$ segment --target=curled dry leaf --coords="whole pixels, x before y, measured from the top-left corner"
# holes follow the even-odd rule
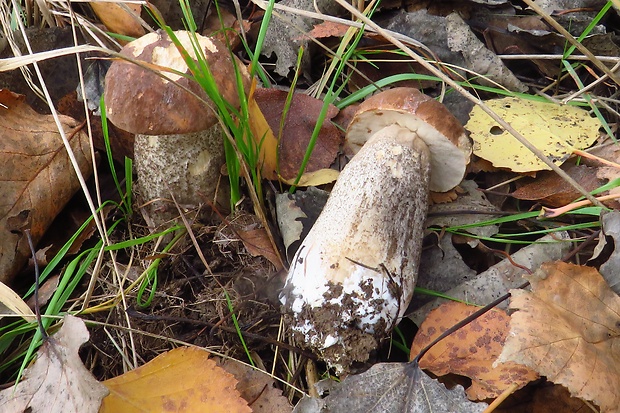
[[[252,411],[236,389],[237,381],[233,376],[218,366],[214,360],[209,359],[209,353],[201,349],[192,347],[180,347],[159,356],[142,366],[117,377],[103,382],[110,391],[110,395],[103,400],[100,413],[114,413],[118,412],[131,413],[174,411],[225,413],[248,413]]]
[[[2,182],[2,200],[0,200],[0,281],[9,282],[27,261],[31,254],[23,230],[30,229],[33,240],[36,244],[59,212],[80,187],[79,183],[57,129],[52,116],[38,114],[24,102],[24,97],[6,90],[0,91],[0,123],[0,137],[2,144],[0,151],[0,182]],[[86,177],[92,173],[91,151],[88,136],[80,130],[80,126],[74,119],[64,116],[59,116],[82,174]]]
[[[145,31],[138,19],[140,15],[142,5],[138,4],[123,3],[123,7],[119,4],[105,1],[94,1],[89,3],[97,16],[110,32],[133,37],[139,37],[145,34]]]
[[[6,389],[0,392],[0,412],[21,412],[42,413],[55,412],[78,413],[94,413],[98,412],[102,400],[108,392],[105,386],[98,382],[84,366],[78,354],[79,347],[88,340],[89,334],[83,321],[75,316],[67,315],[60,330],[46,341],[39,350],[36,362],[25,371],[23,379],[17,386]]]
[[[528,276],[533,291],[512,290],[511,309],[518,310],[511,316],[510,333],[497,363],[511,361],[530,367],[553,382],[567,387],[573,396],[592,401],[600,407],[602,413],[620,412],[620,298],[607,285],[600,274],[593,268],[558,262],[543,264],[532,276]]]
[[[472,385],[465,391],[469,399],[478,400],[497,397],[514,384],[520,388],[538,378],[538,374],[524,366],[512,362],[500,363],[496,368],[492,367],[493,362],[501,352],[508,330],[509,317],[503,310],[495,309],[486,313],[466,326],[453,333],[432,347],[420,361],[420,368],[428,370],[439,377],[451,373],[471,377]],[[421,326],[411,348],[411,357],[415,357],[419,351],[456,323],[464,319],[480,308],[457,302],[448,302],[431,312]]]

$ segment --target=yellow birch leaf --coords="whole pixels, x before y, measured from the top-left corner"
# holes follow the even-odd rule
[[[181,347],[160,355],[145,365],[102,383],[109,389],[110,393],[103,401],[99,413],[138,413],[170,411],[224,413],[250,413],[251,410],[236,388],[237,380],[229,373],[217,366],[216,362],[208,358],[208,352],[197,348]]]
[[[571,156],[574,149],[586,149],[598,138],[599,121],[589,115],[587,111],[576,107],[529,100],[513,97],[485,101],[486,105],[501,117],[553,161],[556,165],[560,165]],[[508,132],[504,130],[479,107],[475,106],[470,113],[470,119],[465,128],[469,131],[474,142],[474,154],[490,162],[496,167],[509,169],[515,172],[528,172],[551,169],[534,154],[519,142]]]

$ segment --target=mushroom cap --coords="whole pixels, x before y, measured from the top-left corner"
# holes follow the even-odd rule
[[[105,94],[106,113],[108,117],[117,127],[135,134],[156,135],[183,134],[205,130],[217,122],[217,118],[211,109],[198,99],[173,83],[184,86],[206,101],[211,102],[198,82],[165,70],[160,71],[169,81],[155,73],[129,61],[119,59],[113,62],[106,75]],[[220,41],[195,34],[209,68],[215,79],[221,96],[234,107],[239,107],[238,91],[234,69],[235,64],[241,73],[246,91],[250,78],[246,68],[238,59],[234,58],[234,63],[230,53]],[[190,71],[175,45],[165,32],[160,30],[141,37],[125,45],[120,54],[134,60],[142,61],[155,70],[159,67],[172,69],[189,75]],[[185,31],[175,31],[176,36],[185,50],[196,60],[191,34]]]
[[[367,140],[378,131],[387,126],[397,124],[414,132],[425,142],[429,149],[431,156],[431,177],[429,186],[431,191],[438,192],[446,192],[458,185],[464,177],[465,171],[470,159],[472,148],[471,142],[461,124],[448,110],[443,104],[413,88],[399,87],[382,92],[371,97],[361,104],[347,129],[345,145],[356,154]]]

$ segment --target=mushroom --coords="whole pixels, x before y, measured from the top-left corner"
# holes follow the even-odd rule
[[[354,362],[365,362],[404,314],[414,291],[428,205],[429,190],[443,192],[453,189],[463,179],[471,152],[471,144],[462,126],[441,103],[411,88],[395,88],[375,95],[361,104],[347,130],[346,145],[358,152],[342,171],[322,212],[294,257],[280,298],[295,336],[301,344],[318,352],[326,362],[340,372],[347,371]]]
[[[107,116],[118,127],[135,134],[134,164],[138,179],[136,184],[141,201],[145,202],[152,213],[148,214],[155,224],[160,224],[177,215],[175,207],[165,201],[172,193],[181,205],[194,207],[206,200],[215,201],[226,209],[229,203],[226,185],[218,185],[225,160],[223,133],[214,110],[199,99],[179,86],[183,86],[207,102],[211,102],[202,88],[197,82],[169,71],[170,69],[189,75],[190,70],[178,49],[165,32],[159,31],[143,36],[127,44],[119,53],[131,59],[145,62],[147,66],[156,70],[162,68],[160,72],[163,77],[132,62],[120,59],[113,62],[106,75],[105,98]],[[196,39],[211,72],[216,80],[221,95],[232,107],[239,108],[238,87],[234,76],[235,65],[241,73],[246,90],[250,78],[245,66],[237,59],[232,57],[226,47],[217,40],[196,34]],[[174,33],[184,49],[196,60],[191,34],[185,31],[178,31]]]

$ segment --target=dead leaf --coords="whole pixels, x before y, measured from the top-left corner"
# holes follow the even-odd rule
[[[234,360],[226,360],[221,365],[222,368],[234,376],[239,381],[236,387],[243,398],[249,403],[253,413],[287,413],[292,411],[292,407],[287,398],[283,396],[282,391],[275,387],[275,380],[268,373],[257,370],[247,365]]]
[[[488,107],[505,120],[556,164],[560,165],[570,157],[574,149],[586,149],[598,138],[599,121],[595,118],[590,117],[587,111],[577,107],[546,102],[542,102],[513,97],[507,97],[499,99],[493,99],[485,102]],[[528,149],[517,141],[511,134],[504,130],[478,106],[474,106],[470,114],[470,119],[465,128],[469,131],[474,142],[474,154],[493,163],[497,167],[507,168],[515,172],[528,172],[551,169]]]
[[[497,397],[514,384],[521,388],[539,377],[534,371],[515,363],[501,363],[496,367],[492,367],[493,362],[501,352],[508,330],[509,317],[503,310],[493,309],[441,341],[432,347],[420,361],[420,368],[428,370],[439,377],[452,373],[472,378],[472,385],[465,391],[470,400],[480,400]],[[447,302],[431,312],[421,326],[414,340],[410,353],[412,358],[423,348],[452,326],[477,311],[478,307],[472,306],[457,302]]]
[[[525,277],[531,282],[532,291],[512,290],[511,309],[518,310],[511,316],[510,333],[497,363],[511,361],[528,366],[550,381],[567,387],[573,396],[592,401],[598,405],[602,412],[620,412],[620,315],[620,298],[608,287],[599,273],[592,268],[559,262],[544,263],[533,275]]]
[[[24,101],[24,97],[5,90],[0,90],[0,103],[6,107],[0,107],[0,137],[3,143],[0,153],[0,178],[3,196],[0,202],[0,281],[9,282],[26,262],[31,255],[26,238],[21,231],[29,227],[33,240],[36,244],[59,212],[80,187],[52,116],[40,115],[33,111]],[[83,175],[88,178],[92,171],[91,152],[87,135],[79,129],[77,122],[67,116],[59,116]]]
[[[541,386],[535,390],[532,403],[532,413],[547,413],[570,412],[577,412],[575,413],[592,411],[588,405],[583,400],[572,397],[566,388],[560,385],[552,385],[550,386]]]
[[[237,233],[248,252],[254,257],[261,256],[265,257],[273,264],[277,271],[283,269],[283,264],[278,253],[274,250],[270,240],[266,231],[264,228],[255,228],[246,230],[241,229],[237,229]]]
[[[47,304],[52,297],[56,290],[58,286],[60,278],[60,274],[55,274],[55,275],[48,277],[42,285],[40,285],[38,295],[38,306],[42,307]],[[33,294],[26,303],[31,309],[35,309],[35,295]]]
[[[312,38],[319,39],[330,37],[341,37],[345,35],[350,26],[340,23],[328,21],[325,21],[315,25],[306,35]]]
[[[466,67],[476,73],[483,75],[477,82],[491,86],[495,81],[508,89],[523,92],[527,91],[528,87],[524,84],[510,71],[499,57],[488,49],[485,46],[478,38],[470,27],[457,12],[453,12],[445,18],[445,29],[448,35],[447,42],[450,50],[461,53],[466,63]]]
[[[314,128],[323,105],[323,101],[298,93],[293,94],[283,125],[281,124],[285,109],[288,92],[274,89],[260,88],[256,90],[255,97],[257,103],[275,137],[279,137],[278,164],[266,165],[274,171],[278,171],[281,178],[286,181],[296,177],[300,168]],[[315,146],[306,168],[305,174],[329,168],[336,158],[343,140],[343,133],[329,121],[338,114],[338,109],[330,104],[327,114],[317,138]]]
[[[278,224],[284,245],[287,261],[290,262],[303,241],[316,221],[329,197],[329,193],[316,187],[310,186],[304,191],[297,191],[292,194],[288,193],[277,194],[275,202]]]
[[[35,321],[35,316],[28,304],[23,301],[21,297],[5,284],[0,281],[0,313],[6,313],[18,315],[28,322]]]
[[[599,241],[593,253],[591,260],[598,259],[606,245],[611,244],[609,248],[610,252],[606,255],[607,260],[600,265],[600,272],[606,282],[616,294],[620,294],[620,211],[603,211],[600,218],[601,222],[603,236],[599,236]]]
[[[374,365],[362,374],[348,376],[341,383],[330,389],[330,394],[323,399],[308,399],[316,406],[314,410],[301,410],[299,404],[293,412],[316,413],[322,413],[363,412],[367,413],[390,412],[415,413],[448,412],[465,412],[470,413],[481,412],[487,407],[486,403],[474,403],[467,400],[464,395],[462,386],[458,385],[449,390],[442,384],[426,375],[414,362],[409,363],[379,363]]]
[[[564,179],[560,179],[554,171],[542,171],[536,175],[536,178],[528,179],[528,183],[520,187],[511,194],[514,198],[525,200],[535,200],[541,202],[546,206],[555,207],[563,206],[572,202],[576,199],[582,196],[573,186],[567,183]],[[583,165],[576,165],[572,164],[563,166],[564,171],[586,189],[586,191],[591,191],[604,184],[603,179],[597,179],[597,168],[593,168]]]
[[[130,10],[127,10],[116,3],[101,1],[92,1],[90,4],[98,18],[106,27],[111,32],[136,38],[140,37],[146,33],[137,17],[139,17],[142,5],[138,4],[122,3]]]
[[[122,375],[104,382],[110,393],[102,402],[100,413],[134,413],[170,411],[224,413],[248,413],[252,411],[235,388],[238,380],[218,366],[214,360],[209,359],[209,353],[204,350],[193,347],[180,347],[159,356],[142,366]]]
[[[108,392],[104,385],[98,382],[84,366],[78,354],[79,347],[88,340],[89,334],[83,321],[75,316],[67,315],[61,328],[55,335],[50,337],[40,348],[36,362],[24,371],[23,380],[15,387],[8,388],[0,392],[0,412],[18,412],[45,413],[54,412],[77,413],[94,413],[98,412],[102,400]]]
[[[269,125],[258,103],[255,98],[256,86],[256,81],[253,80],[248,99],[248,106],[249,118],[251,119],[250,126],[255,142],[259,149],[259,160],[261,167],[261,174],[263,178],[270,180],[277,180],[278,176],[276,170],[278,151],[278,143],[277,139]]]

